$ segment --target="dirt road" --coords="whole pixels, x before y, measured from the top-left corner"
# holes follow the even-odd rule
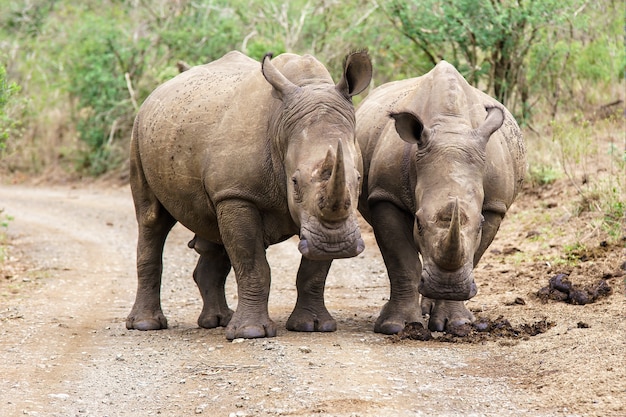
[[[0,209],[13,218],[8,225],[9,257],[0,284],[0,416],[178,416],[199,414],[215,416],[626,416],[626,359],[623,282],[616,257],[596,261],[596,266],[617,273],[609,282],[617,289],[607,299],[585,306],[542,302],[532,295],[555,270],[502,255],[512,247],[531,255],[532,243],[524,240],[530,226],[524,219],[524,203],[506,219],[499,236],[476,273],[480,294],[467,304],[475,314],[494,318],[502,314],[516,324],[546,319],[556,324],[545,333],[522,340],[501,340],[472,343],[398,341],[372,332],[374,321],[389,292],[385,269],[371,233],[365,232],[367,249],[360,257],[334,262],[328,281],[327,306],[337,320],[339,331],[329,334],[290,333],[283,328],[296,299],[295,274],[300,258],[293,240],[271,247],[267,253],[272,272],[270,314],[280,328],[276,338],[227,342],[222,329],[204,330],[195,325],[202,301],[191,277],[197,255],[185,245],[193,235],[178,225],[168,239],[164,259],[163,307],[171,328],[153,332],[127,331],[124,322],[136,295],[135,256],[136,224],[128,187],[81,186],[67,187],[4,186],[0,186]],[[234,276],[226,281],[230,308],[237,304]]]

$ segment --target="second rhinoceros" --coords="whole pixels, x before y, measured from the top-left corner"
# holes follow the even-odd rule
[[[421,292],[421,314],[430,314],[429,329],[438,331],[471,322],[474,318],[463,302],[477,293],[472,270],[494,238],[504,216],[520,190],[526,169],[525,149],[520,129],[511,114],[497,101],[469,84],[452,65],[444,61],[423,76],[385,84],[372,91],[357,110],[357,136],[364,159],[363,191],[359,203],[359,210],[372,226],[386,265],[391,285],[390,297],[375,324],[375,331],[388,334],[398,333],[407,323],[420,320],[418,298]]]
[[[136,300],[126,322],[128,329],[152,330],[167,327],[160,300],[163,245],[169,232],[177,221],[196,234],[190,244],[200,255],[193,275],[205,303],[198,320],[199,326],[207,328],[226,326],[226,339],[276,336],[276,328],[268,313],[270,270],[265,254],[267,247],[297,234],[300,238],[299,249],[303,256],[297,276],[298,301],[287,323],[288,329],[306,331],[333,331],[337,326],[324,305],[323,292],[326,276],[333,258],[354,257],[364,249],[357,221],[357,201],[360,190],[361,155],[355,140],[355,113],[351,98],[369,85],[372,69],[368,53],[359,51],[347,55],[341,80],[335,85],[326,68],[314,57],[284,54],[272,59],[268,54],[260,64],[238,52],[232,52],[211,63],[191,68],[157,88],[144,102],[135,120],[131,143],[131,187],[138,224],[137,264],[138,284]],[[234,313],[227,305],[223,285],[232,266],[238,285],[238,305]]]

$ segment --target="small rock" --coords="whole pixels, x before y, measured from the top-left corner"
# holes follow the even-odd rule
[[[311,353],[312,351],[309,347],[305,346],[301,346],[300,348],[299,346],[299,351],[303,353]]]

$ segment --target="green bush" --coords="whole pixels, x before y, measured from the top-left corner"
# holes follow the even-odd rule
[[[451,0],[395,1],[353,0],[316,2],[309,0],[251,2],[246,0],[148,1],[111,0],[74,2],[66,0],[0,0],[0,58],[12,81],[21,87],[17,101],[15,85],[3,80],[1,97],[12,97],[4,107],[1,124],[2,145],[28,141],[32,155],[25,151],[23,166],[30,164],[42,146],[53,148],[46,162],[57,161],[58,149],[64,146],[64,155],[79,156],[79,168],[95,175],[113,168],[127,157],[127,146],[136,109],[156,86],[177,74],[176,64],[179,59],[193,65],[209,62],[236,48],[258,60],[267,52],[312,53],[329,68],[331,75],[338,78],[344,56],[349,50],[368,48],[374,64],[373,85],[424,74],[442,57],[456,65],[470,82],[498,97],[524,122],[533,125],[545,115],[553,119],[562,108],[569,112],[612,101],[619,97],[606,100],[600,93],[623,79],[625,56],[623,45],[623,13],[618,2],[582,2],[574,0],[493,1]],[[22,98],[32,104],[32,113],[24,113],[16,106]],[[536,174],[549,174],[549,166]]]
[[[8,113],[12,100],[14,102],[16,94],[20,92],[20,87],[14,82],[9,82],[7,78],[6,70],[4,66],[0,64],[0,154],[1,156],[7,146],[8,139],[20,128],[20,120],[17,120]]]
[[[75,29],[73,36],[68,45],[67,56],[71,57],[68,63],[68,72],[72,76],[67,90],[76,100],[76,126],[81,140],[85,142],[88,150],[80,165],[96,176],[106,171],[112,161],[111,144],[117,138],[129,135],[134,111],[124,75],[132,65],[135,52],[133,43],[114,23],[113,19],[87,13]]]

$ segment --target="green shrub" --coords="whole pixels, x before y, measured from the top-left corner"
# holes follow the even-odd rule
[[[14,131],[19,124],[19,121],[13,119],[7,112],[7,106],[15,95],[20,89],[16,83],[8,81],[5,67],[0,64],[0,155],[6,148],[8,139],[12,131]]]
[[[531,185],[535,186],[548,185],[553,183],[561,177],[561,172],[552,166],[543,164],[529,166],[528,174],[528,180]]]
[[[126,84],[123,65],[131,61],[132,42],[120,42],[124,37],[111,19],[93,14],[85,14],[83,20],[78,24],[68,45],[67,53],[70,58],[68,64],[68,72],[71,78],[67,88],[77,102],[75,118],[80,139],[86,143],[88,151],[81,162],[82,168],[95,175],[106,172],[110,155],[110,144],[117,138],[128,133],[130,129],[129,124],[132,119],[133,110]]]

